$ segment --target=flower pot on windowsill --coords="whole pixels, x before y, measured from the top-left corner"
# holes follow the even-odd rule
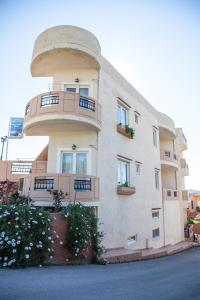
[[[124,185],[118,185],[117,188],[117,194],[122,195],[130,195],[135,194],[136,190],[135,187]]]
[[[125,125],[125,126],[120,123],[121,124],[117,124],[117,132],[127,137],[128,138],[133,139],[134,137],[134,132],[133,128],[132,128],[127,125]]]

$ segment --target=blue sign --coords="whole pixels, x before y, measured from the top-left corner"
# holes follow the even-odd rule
[[[14,117],[10,118],[9,129],[8,138],[23,138],[23,128],[24,118],[12,118]]]

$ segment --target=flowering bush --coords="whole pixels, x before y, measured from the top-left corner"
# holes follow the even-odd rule
[[[0,267],[23,267],[43,264],[51,254],[51,243],[52,241],[50,227],[50,222],[49,213],[41,208],[37,208],[23,204],[10,204],[0,206]]]
[[[92,241],[93,249],[93,262],[100,262],[101,258],[100,258],[103,251],[101,244],[103,233],[98,231],[98,220],[91,208],[83,206],[81,203],[73,203],[75,204],[70,204],[62,210],[63,214],[67,218],[68,222],[68,230],[67,245],[72,254],[77,257],[84,257],[84,252],[87,248],[90,240]]]

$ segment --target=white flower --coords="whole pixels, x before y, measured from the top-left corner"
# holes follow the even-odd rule
[[[43,215],[41,214],[43,213],[39,213],[39,216]]]
[[[31,246],[33,246],[33,243],[28,244]]]
[[[29,247],[25,247],[25,250],[29,250]]]
[[[8,259],[8,257],[4,257],[4,261],[7,261]]]
[[[43,230],[42,235],[45,235],[45,232]]]
[[[26,254],[25,257],[27,259],[30,257],[29,254]]]
[[[59,238],[59,235],[56,235],[57,238]]]
[[[52,257],[54,256],[50,256],[50,259],[54,258]]]
[[[3,263],[3,267],[7,267],[7,263],[5,263],[7,262]]]
[[[5,240],[6,241],[8,241],[8,237],[6,235]]]
[[[41,263],[39,266],[40,267],[42,267]]]
[[[49,235],[48,240],[51,240],[51,237]]]
[[[13,249],[12,252],[15,253],[16,253],[16,249]]]
[[[55,215],[53,218],[56,220],[56,219]]]
[[[58,242],[61,244],[59,245],[63,245],[63,241]]]
[[[19,226],[17,225],[15,225],[15,228],[19,228]]]

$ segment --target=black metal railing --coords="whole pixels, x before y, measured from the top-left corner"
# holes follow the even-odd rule
[[[11,173],[14,174],[29,174],[31,171],[32,167],[32,163],[12,163],[11,168]]]
[[[95,112],[95,102],[83,97],[80,97],[79,102],[79,106],[81,107]]]
[[[41,96],[41,107],[48,106],[52,105],[59,104],[59,96],[57,95],[50,95],[52,94],[48,95]]]
[[[92,190],[91,183],[91,179],[88,180],[76,179],[74,181],[74,190],[77,191],[81,192],[84,191],[82,192],[86,191],[90,191]]]
[[[52,178],[35,178],[34,185],[34,190],[45,190],[54,189],[54,179]]]

